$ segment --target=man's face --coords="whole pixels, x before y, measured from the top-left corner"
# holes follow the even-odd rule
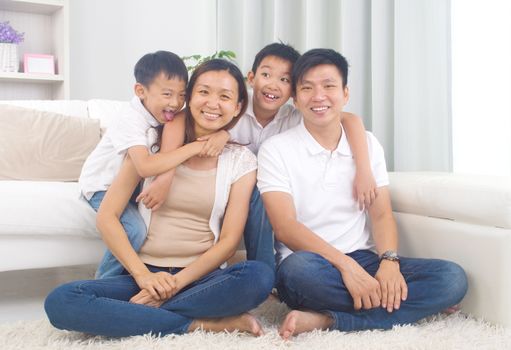
[[[144,106],[153,116],[157,121],[163,124],[164,123],[172,120],[177,113],[183,108],[185,101],[185,92],[186,86],[185,81],[177,77],[168,78],[164,73],[160,73],[147,87],[137,83],[135,89],[137,96],[141,99]]]
[[[262,60],[255,73],[251,71],[248,75],[248,82],[253,89],[253,96],[254,108],[262,110],[277,112],[281,106],[285,104],[289,99],[291,95],[291,74],[292,66],[291,62],[275,56],[267,56]]]
[[[295,106],[303,113],[305,126],[317,128],[325,128],[340,124],[342,111],[344,106],[348,101],[349,95],[347,87],[343,89],[343,79],[339,71],[336,66],[329,64],[323,64],[312,68],[304,74],[301,81],[297,82],[296,87]]]

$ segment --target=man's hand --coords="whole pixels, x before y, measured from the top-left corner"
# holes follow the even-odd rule
[[[382,260],[379,268],[375,276],[380,285],[382,298],[382,307],[387,309],[388,312],[399,309],[401,302],[402,301],[406,300],[408,292],[407,285],[404,278],[400,272],[399,265],[397,261]]]
[[[367,273],[355,260],[348,256],[346,256],[339,268],[344,283],[354,301],[354,309],[358,310],[362,308],[367,309],[375,308],[380,306],[381,298],[381,292],[380,285],[377,280]]]
[[[153,297],[146,289],[142,289],[140,292],[133,296],[130,300],[131,303],[140,304],[148,306],[156,307],[156,308],[160,307],[163,303],[167,301],[168,299],[163,300],[163,299],[158,300],[158,299],[153,298]]]
[[[134,277],[137,284],[142,290],[147,290],[151,297],[156,300],[167,300],[178,292],[177,287],[177,282],[175,276],[167,272],[160,271],[155,273],[151,272],[141,275]]]
[[[219,131],[212,134],[201,137],[196,140],[201,141],[207,141],[203,148],[201,152],[199,153],[199,157],[215,157],[221,154],[226,144],[230,138],[230,134],[224,130]]]
[[[167,197],[170,186],[171,180],[169,182],[169,178],[165,176],[159,176],[146,187],[143,190],[136,198],[136,202],[142,201],[146,208],[150,209],[154,211],[158,210],[165,201]]]
[[[353,184],[353,193],[354,199],[358,202],[359,210],[368,209],[375,200],[377,196],[377,190],[376,183],[371,172],[361,172],[357,171],[355,177]]]

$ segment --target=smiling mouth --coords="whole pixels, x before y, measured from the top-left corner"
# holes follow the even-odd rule
[[[263,96],[268,99],[273,100],[277,100],[281,97],[272,94],[264,93],[263,92]]]
[[[221,117],[221,114],[211,113],[203,111],[202,112],[202,113],[205,119],[213,121],[216,120]]]
[[[320,113],[325,111],[330,108],[327,106],[323,106],[319,107],[312,107],[311,109],[313,112]]]

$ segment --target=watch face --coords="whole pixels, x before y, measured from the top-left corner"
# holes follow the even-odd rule
[[[381,258],[384,259],[388,260],[393,261],[399,260],[399,258],[396,252],[392,251],[386,251],[382,256]]]

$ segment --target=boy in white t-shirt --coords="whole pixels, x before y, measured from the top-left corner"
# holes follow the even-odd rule
[[[181,147],[184,140],[184,115],[177,113],[183,108],[188,74],[186,67],[180,57],[168,51],[159,51],[144,55],[136,64],[134,71],[136,82],[134,89],[135,95],[128,105],[120,111],[115,123],[109,127],[100,142],[84,163],[79,180],[80,191],[93,208],[97,211],[105,194],[118,172],[125,157],[131,157],[141,178],[159,175],[153,183],[162,183],[164,186],[146,188],[136,199],[155,211],[166,196],[173,174],[175,164],[203,152],[205,143],[197,141]],[[134,249],[138,251],[145,239],[147,230],[133,197],[121,215],[120,220]],[[121,274],[124,268],[111,253],[107,250],[96,272],[96,278],[101,278]],[[160,142],[162,137],[168,140],[161,147],[161,153],[153,154],[160,149]],[[161,126],[166,123],[170,125],[162,131]]]

